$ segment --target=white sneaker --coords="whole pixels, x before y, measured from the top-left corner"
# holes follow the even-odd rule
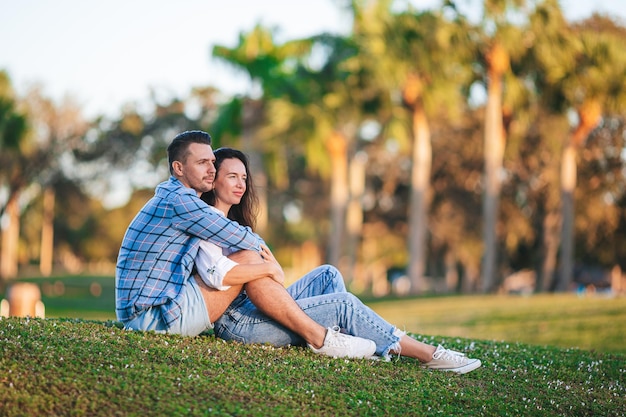
[[[313,352],[337,358],[366,358],[370,357],[375,353],[376,347],[375,343],[371,340],[345,334],[341,333],[338,325],[328,329],[326,334],[323,346],[317,349],[309,344],[307,345]]]
[[[446,371],[450,371],[461,374],[469,372],[480,367],[481,365],[481,361],[477,359],[472,359],[467,357],[462,353],[453,350],[447,349],[440,345],[439,345],[433,355],[433,359],[430,361],[422,365],[430,369],[437,369]]]

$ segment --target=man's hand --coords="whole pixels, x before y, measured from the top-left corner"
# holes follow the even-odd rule
[[[276,281],[282,285],[284,285],[285,275],[284,277],[284,272],[281,266],[274,256],[270,249],[266,245],[261,245],[261,250],[260,254],[264,261],[272,264],[276,267],[276,271],[273,275],[272,278]]]
[[[285,276],[282,268],[271,252],[266,246],[262,246],[261,251],[259,252],[249,250],[236,252],[228,256],[232,260],[240,264],[229,272],[223,282],[227,285],[246,283],[254,279],[266,277],[274,280],[284,286]]]
[[[262,258],[266,261],[272,261],[278,263],[270,249],[266,246],[265,245],[261,245],[261,250],[260,254]]]

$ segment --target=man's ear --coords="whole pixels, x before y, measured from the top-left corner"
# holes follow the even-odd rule
[[[178,177],[182,176],[183,172],[183,164],[179,161],[173,161],[172,164],[172,166],[175,176],[179,176]]]

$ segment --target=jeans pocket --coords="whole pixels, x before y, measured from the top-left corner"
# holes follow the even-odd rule
[[[246,342],[245,338],[239,335],[234,333],[228,323],[232,324],[231,320],[226,320],[220,319],[215,325],[214,329],[215,331],[215,335],[220,338],[227,341],[234,341],[242,343]]]

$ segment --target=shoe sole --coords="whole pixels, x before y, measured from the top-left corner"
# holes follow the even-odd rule
[[[444,369],[447,371],[451,371],[460,374],[464,374],[472,371],[480,367],[481,365],[481,361],[477,359],[472,362],[471,362],[464,366],[459,368],[448,369]]]
[[[471,362],[461,367],[453,368],[437,368],[425,366],[422,366],[427,369],[441,371],[452,372],[460,374],[464,374],[473,371],[481,366],[481,360],[476,359]]]
[[[369,359],[375,357],[376,345],[374,342],[370,340],[370,346],[368,346],[368,350],[363,353],[359,354],[331,355],[325,352],[313,348],[310,344],[306,344],[314,353],[335,358],[350,359]]]

